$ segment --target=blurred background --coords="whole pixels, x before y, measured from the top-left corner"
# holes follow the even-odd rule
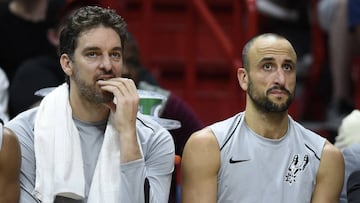
[[[320,28],[317,10],[319,0],[292,1],[288,0],[145,0],[97,0],[100,5],[115,9],[127,22],[129,30],[137,41],[142,62],[144,66],[154,77],[161,87],[175,93],[189,105],[205,125],[224,119],[244,109],[245,103],[245,96],[238,84],[236,76],[236,69],[241,66],[241,49],[248,39],[260,33],[267,32],[274,32],[284,35],[292,42],[298,54],[297,72],[298,72],[296,97],[289,112],[292,117],[309,128],[332,140],[336,134],[337,129],[326,126],[326,113],[332,94],[332,86],[328,58],[327,33]],[[351,73],[354,85],[354,108],[358,108],[360,104],[360,96],[356,88],[359,81],[359,60],[356,58],[351,60]],[[53,14],[62,5],[76,0],[49,0]],[[9,2],[4,0],[0,2]]]
[[[141,57],[145,66],[155,77],[161,86],[174,92],[181,97],[189,104],[204,123],[209,124],[228,117],[242,110],[245,104],[245,95],[237,83],[236,72],[237,68],[241,66],[241,49],[248,39],[260,33],[267,32],[274,32],[284,35],[293,43],[298,55],[298,63],[297,94],[289,112],[294,119],[332,141],[336,135],[337,127],[327,125],[327,112],[333,90],[329,66],[328,47],[328,34],[319,27],[318,0],[309,0],[296,2],[289,0],[157,0],[103,0],[104,4],[115,8],[127,21],[129,29],[138,41]],[[357,67],[359,64],[356,58],[351,62],[354,84],[359,82],[358,78],[360,74]],[[355,108],[360,105],[360,96],[356,88],[353,95]]]

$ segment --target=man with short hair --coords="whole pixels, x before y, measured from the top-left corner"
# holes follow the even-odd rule
[[[22,161],[20,177],[21,189],[20,202],[28,203],[43,202],[80,202],[84,203],[113,202],[168,202],[171,177],[174,167],[174,143],[169,132],[154,121],[138,113],[139,98],[135,83],[130,79],[120,77],[123,65],[123,55],[127,32],[125,21],[114,10],[93,6],[86,6],[77,10],[66,19],[61,32],[59,49],[61,66],[66,76],[66,83],[59,86],[43,98],[39,106],[21,113],[6,124],[19,138],[22,148]]]
[[[248,42],[243,49],[243,67],[239,68],[237,74],[239,83],[242,89],[247,92],[245,110],[223,121],[218,122],[192,134],[185,146],[182,158],[182,202],[189,203],[242,202],[320,203],[338,203],[343,182],[344,172],[344,162],[341,152],[325,139],[303,127],[288,115],[288,109],[295,95],[296,77],[296,64],[297,58],[294,48],[288,40],[276,34],[267,33],[255,37]]]

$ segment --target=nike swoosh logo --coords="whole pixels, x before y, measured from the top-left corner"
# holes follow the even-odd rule
[[[232,156],[229,161],[230,165],[231,164],[242,162],[250,161],[250,159],[244,159],[238,160],[234,160],[233,161]]]

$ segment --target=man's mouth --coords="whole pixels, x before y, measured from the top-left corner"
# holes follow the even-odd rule
[[[97,78],[96,82],[97,81],[106,81],[111,79],[115,77],[113,76],[104,76]]]
[[[279,94],[279,95],[281,94],[286,95],[290,95],[290,93],[286,88],[282,88],[274,87],[275,88],[271,88],[268,90],[268,94]]]

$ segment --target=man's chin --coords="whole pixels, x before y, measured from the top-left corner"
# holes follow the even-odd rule
[[[103,95],[103,99],[104,103],[111,102],[113,101],[114,97],[115,96],[111,93],[104,93]]]
[[[289,104],[286,102],[276,103],[274,102],[271,106],[271,108],[269,110],[272,112],[283,112],[287,111],[290,105],[291,104]]]
[[[106,92],[100,92],[102,93],[98,93],[96,97],[95,95],[95,100],[93,100],[97,102],[95,103],[100,103],[98,104],[112,102],[114,98],[114,95],[112,93]]]

